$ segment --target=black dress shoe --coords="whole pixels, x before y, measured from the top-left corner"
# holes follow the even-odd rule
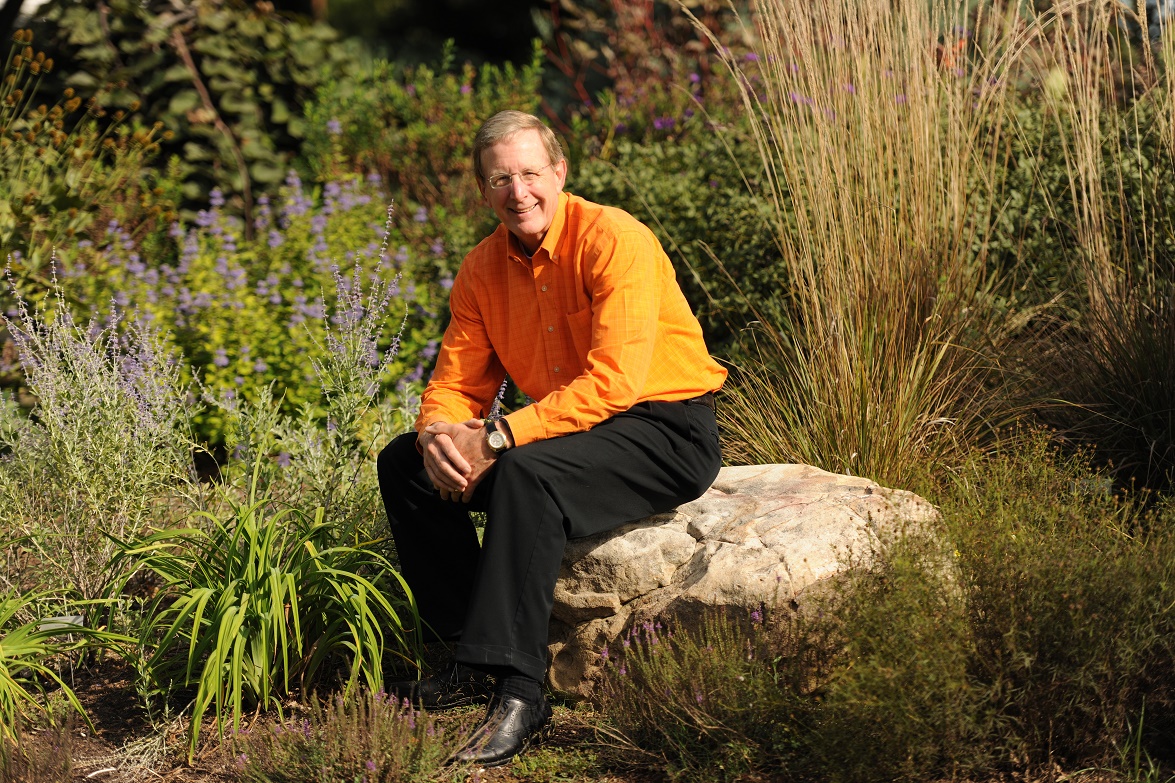
[[[534,703],[512,696],[495,695],[488,708],[486,717],[470,736],[448,759],[447,763],[468,763],[484,767],[491,767],[505,764],[532,744],[541,741],[549,734],[552,711],[545,697],[540,696],[538,702]]]
[[[386,691],[399,700],[407,700],[413,705],[426,710],[439,711],[465,706],[488,704],[493,693],[494,681],[490,676],[464,666],[453,664],[441,671],[416,680],[406,680],[387,683]]]

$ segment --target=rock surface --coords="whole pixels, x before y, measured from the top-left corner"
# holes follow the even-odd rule
[[[887,489],[866,479],[835,474],[805,465],[760,465],[723,468],[708,493],[671,513],[654,516],[597,536],[569,541],[556,587],[549,648],[551,688],[570,695],[589,696],[602,672],[601,650],[633,625],[668,615],[688,624],[710,609],[725,608],[748,613],[759,606],[795,605],[810,588],[844,570],[847,563],[867,564],[877,538],[906,524],[931,521],[938,514],[928,502],[909,492]]]

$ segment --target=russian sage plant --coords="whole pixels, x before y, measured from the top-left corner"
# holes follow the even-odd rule
[[[31,311],[22,300],[9,315],[0,315],[0,324],[6,328],[17,349],[27,388],[37,401],[30,418],[5,427],[5,454],[0,463],[0,529],[8,536],[21,536],[42,566],[41,576],[49,585],[82,600],[98,598],[113,578],[108,564],[116,549],[109,537],[128,538],[168,507],[167,502],[190,476],[189,397],[180,380],[180,370],[157,331],[141,321],[129,320],[113,310],[105,320],[78,324],[59,294],[54,308]]]
[[[363,434],[380,412],[372,403],[400,348],[398,335],[381,351],[379,342],[389,310],[398,295],[398,275],[387,275],[383,253],[369,272],[357,262],[350,276],[334,269],[335,295],[322,294],[322,332],[307,335],[318,347],[310,361],[326,402],[323,410],[305,402],[296,418],[283,412],[270,387],[262,387],[256,402],[206,395],[234,424],[227,434],[229,458],[222,471],[222,504],[194,515],[188,528],[168,530],[124,542],[124,555],[153,572],[165,584],[147,613],[141,636],[146,649],[144,670],[150,691],[164,696],[176,688],[195,686],[189,752],[196,752],[201,718],[211,712],[222,729],[229,713],[235,728],[246,705],[280,706],[280,696],[312,682],[326,664],[342,661],[350,668],[349,688],[362,679],[373,691],[380,688],[385,650],[419,662],[403,629],[417,620],[408,588],[369,534],[381,508],[371,458],[377,436]]]
[[[261,478],[267,492],[277,500],[294,500],[304,508],[322,507],[341,532],[369,531],[381,507],[373,467],[377,449],[391,437],[406,430],[414,417],[412,383],[401,383],[382,405],[374,401],[395,369],[407,315],[393,312],[401,303],[398,274],[387,263],[385,242],[376,262],[367,269],[357,260],[348,275],[333,267],[334,292],[322,291],[319,302],[324,317],[303,325],[306,339],[314,346],[308,361],[322,391],[323,407],[304,401],[295,417],[286,415],[270,390],[261,390],[256,403],[242,402],[237,398],[211,400],[225,411],[234,426],[225,434],[231,459],[226,469],[231,479],[252,468],[256,455],[267,456]],[[388,320],[398,318],[400,326],[396,334],[381,347]]]

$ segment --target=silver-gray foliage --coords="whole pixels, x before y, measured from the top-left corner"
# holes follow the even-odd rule
[[[26,384],[37,402],[26,420],[9,412],[3,416],[4,459],[0,462],[0,535],[22,536],[41,563],[46,584],[83,599],[98,598],[112,579],[108,564],[116,549],[108,536],[126,539],[174,504],[168,503],[191,484],[190,398],[174,356],[161,336],[145,321],[127,319],[113,310],[104,322],[77,323],[59,293],[46,309],[32,310],[22,301],[15,312],[0,318],[17,348]]]

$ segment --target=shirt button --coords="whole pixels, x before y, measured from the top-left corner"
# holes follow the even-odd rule
[[[554,372],[557,373],[560,371],[560,368],[557,366],[554,367]]]
[[[554,331],[554,327],[552,326],[548,326],[548,332],[552,332]]]
[[[544,285],[541,287],[541,291],[545,292],[547,291],[547,287],[548,286]]]

